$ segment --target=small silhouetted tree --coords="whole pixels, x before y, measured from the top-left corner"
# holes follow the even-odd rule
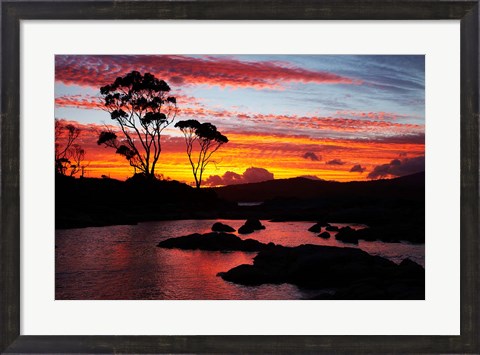
[[[148,178],[155,178],[155,168],[161,153],[161,132],[172,123],[177,113],[176,98],[168,95],[171,89],[165,81],[157,79],[154,75],[147,73],[143,75],[137,71],[133,71],[122,77],[118,77],[112,84],[101,87],[100,92],[103,98],[104,107],[110,114],[111,119],[117,122],[124,137],[120,141],[114,132],[108,131],[101,132],[97,143],[114,148],[117,153],[125,157],[136,172],[138,170]]]
[[[60,175],[73,176],[81,171],[83,162],[85,157],[85,151],[79,144],[75,143],[81,132],[79,128],[71,124],[65,124],[56,118],[55,123],[55,172]]]
[[[185,139],[187,156],[191,165],[196,187],[200,189],[202,181],[203,173],[209,163],[213,153],[214,153],[224,144],[228,142],[228,138],[220,133],[214,125],[210,123],[201,123],[196,120],[184,120],[176,123],[175,126],[181,130],[184,135]],[[195,145],[197,145],[199,149],[197,159],[192,157]]]

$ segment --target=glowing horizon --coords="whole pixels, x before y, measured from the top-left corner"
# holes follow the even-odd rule
[[[211,122],[230,139],[215,154],[204,175],[204,186],[220,182],[246,182],[273,177],[277,179],[301,176],[340,181],[360,181],[375,178],[390,178],[424,170],[425,141],[424,90],[424,56],[242,56],[56,56],[55,99],[55,118],[74,124],[82,130],[77,142],[86,150],[87,177],[99,177],[103,175],[122,180],[132,176],[133,170],[124,157],[115,154],[114,150],[97,145],[98,132],[105,123],[115,128],[115,123],[102,108],[99,98],[99,87],[110,83],[132,70],[151,73],[167,82],[172,89],[170,95],[175,96],[180,110],[176,120],[196,119],[202,122]],[[191,184],[193,177],[187,158],[183,136],[172,124],[164,132],[162,139],[162,152],[156,171],[163,176]]]

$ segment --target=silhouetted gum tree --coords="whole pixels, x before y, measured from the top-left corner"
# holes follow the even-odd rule
[[[122,144],[118,141],[117,136],[113,131],[107,130],[109,131],[104,131],[100,132],[97,142],[98,145],[105,145],[106,147],[110,147],[116,149],[116,153],[121,155],[125,157],[129,161],[130,165],[134,168],[134,174],[136,174],[136,168],[142,164],[138,159],[137,153],[126,145]]]
[[[214,125],[210,123],[201,123],[196,120],[184,120],[176,123],[175,126],[181,130],[185,138],[187,155],[191,165],[197,189],[201,187],[203,173],[207,166],[213,153],[219,149],[221,145],[228,142],[228,138],[220,133]],[[196,159],[192,158],[193,150],[196,141],[199,147],[198,158]]]
[[[136,172],[137,169],[148,178],[155,178],[155,167],[161,153],[161,132],[174,121],[177,111],[176,98],[168,95],[171,89],[165,81],[157,79],[154,75],[147,73],[143,75],[137,71],[133,71],[122,77],[118,77],[112,84],[101,87],[100,92],[103,98],[105,109],[110,113],[111,119],[117,121],[125,138],[120,142],[117,138],[116,134],[110,131],[101,132],[97,143],[116,149],[116,153],[124,155]]]
[[[79,172],[83,167],[82,163],[85,157],[85,152],[80,145],[75,142],[80,134],[80,129],[71,124],[64,124],[56,118],[55,123],[55,171],[57,174],[73,176]]]

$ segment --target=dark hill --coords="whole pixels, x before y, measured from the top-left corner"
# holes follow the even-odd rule
[[[214,189],[219,197],[226,200],[238,202],[243,202],[264,201],[282,198],[310,199],[327,198],[369,198],[376,197],[381,198],[424,199],[425,181],[425,172],[415,174],[393,179],[376,180],[364,182],[345,182],[347,183],[319,180],[313,180],[300,177],[296,178],[272,180],[258,183],[253,183],[220,187]]]
[[[71,228],[91,226],[101,226],[119,224],[133,224],[140,221],[199,218],[211,218],[215,215],[217,210],[225,209],[225,202],[219,200],[214,191],[210,189],[196,189],[177,181],[145,180],[132,179],[125,181],[111,179],[83,178],[79,179],[62,176],[56,176],[55,186],[56,228]]]
[[[250,213],[250,217],[280,221],[302,221],[341,222],[366,224],[371,227],[371,238],[391,241],[406,240],[423,243],[424,239],[425,217],[425,172],[393,179],[380,180],[361,182],[340,182],[312,180],[304,178],[298,178],[274,180],[258,183],[239,185],[232,185],[214,189],[220,198],[226,200],[234,202],[263,202],[260,206],[244,207],[239,206],[236,214],[225,215],[229,212],[224,211],[225,217],[233,217]]]
[[[55,185],[56,193],[56,228],[69,228],[137,223],[141,221],[158,220],[199,219],[244,219],[253,218],[263,220],[361,223],[370,226],[371,233],[363,238],[393,241],[404,240],[421,243],[424,239],[425,217],[425,175],[424,172],[395,179],[345,183],[313,180],[305,178],[282,179],[250,184],[227,186],[213,189],[209,188],[196,189],[176,181],[145,181],[134,179],[127,181],[119,181],[111,179],[76,179],[57,176]],[[261,201],[265,203],[257,206],[237,206],[237,202],[254,202]]]

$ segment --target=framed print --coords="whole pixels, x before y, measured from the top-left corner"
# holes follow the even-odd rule
[[[239,2],[6,2],[2,3],[2,37],[1,222],[2,350],[6,353],[74,353],[349,352],[478,353],[478,2],[385,2]]]

